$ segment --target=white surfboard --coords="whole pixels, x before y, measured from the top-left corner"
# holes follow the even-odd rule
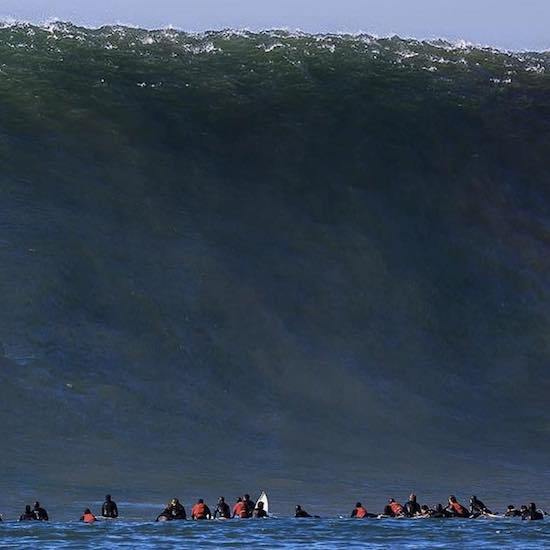
[[[258,507],[258,503],[261,502],[263,503],[263,507],[267,515],[268,514],[269,516],[269,506],[267,494],[263,491],[262,492],[256,503],[256,508]]]

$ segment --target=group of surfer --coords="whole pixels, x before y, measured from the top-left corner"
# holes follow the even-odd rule
[[[246,494],[242,497],[238,497],[232,509],[225,501],[223,496],[219,497],[216,508],[213,513],[201,497],[192,508],[190,518],[196,520],[242,518],[264,518],[269,516],[264,508],[264,502],[260,500],[255,504],[250,498],[250,494]],[[186,520],[188,516],[185,508],[181,503],[178,498],[173,498],[156,518],[157,522],[163,521]],[[110,495],[107,495],[101,511],[102,518],[114,518],[118,517],[118,510],[116,504],[112,499]],[[94,523],[98,519],[88,507],[84,512],[80,519],[85,523]]]
[[[32,509],[30,505],[26,505],[25,510],[19,517],[19,521],[49,521],[49,516],[46,510],[40,506],[40,502],[36,501]],[[113,519],[118,517],[118,509],[116,503],[112,500],[111,495],[107,495],[101,509],[101,516],[104,518],[109,518]],[[79,520],[89,523],[96,521],[96,518],[89,508],[86,508]],[[0,521],[2,519],[0,515]]]
[[[47,512],[44,508],[40,506],[40,502],[36,501],[31,509],[31,505],[26,505],[25,510],[21,516],[19,517],[19,521],[26,521],[30,520],[39,521],[49,521],[49,517]]]
[[[459,503],[454,495],[449,496],[447,505],[437,504],[433,509],[426,505],[418,505],[416,494],[411,494],[408,501],[404,506],[391,497],[382,514],[372,514],[358,501],[351,514],[351,518],[386,517],[401,517],[448,518],[452,517],[461,518],[494,517],[498,515],[490,510],[485,504],[474,495],[470,499],[469,509]],[[508,506],[504,516],[509,517],[520,517],[525,520],[543,520],[544,513],[538,510],[534,502],[528,506],[524,505],[518,510],[512,505]]]
[[[409,499],[404,506],[391,497],[381,514],[369,513],[361,502],[357,502],[351,513],[351,517],[359,519],[388,517],[393,518],[461,518],[494,517],[498,515],[490,510],[484,503],[475,496],[470,497],[469,509],[459,503],[454,495],[449,496],[447,505],[437,504],[433,509],[426,505],[419,505],[415,493],[409,495]],[[198,500],[191,510],[190,518],[194,520],[223,519],[240,518],[264,518],[269,517],[261,497],[256,504],[250,498],[250,494],[237,498],[232,508],[226,502],[223,496],[219,497],[213,514],[202,498]],[[538,510],[534,502],[516,509],[514,505],[509,505],[503,516],[508,517],[519,517],[523,520],[543,520],[545,512]],[[177,498],[173,498],[157,517],[155,521],[187,520],[187,515],[185,508]],[[36,501],[33,507],[26,505],[25,510],[18,521],[49,521],[48,512]],[[101,508],[101,517],[107,519],[113,519],[118,517],[118,509],[116,503],[112,500],[111,495],[106,495],[105,500]],[[295,505],[295,518],[319,518],[319,516],[310,514],[300,505]],[[85,523],[93,523],[98,519],[87,507],[79,520]]]
[[[214,519],[249,518],[264,518],[269,516],[264,508],[264,502],[260,500],[256,504],[251,500],[249,493],[243,496],[237,498],[235,503],[232,508],[226,503],[223,496],[219,496],[216,508],[213,514],[209,507],[205,504],[203,499],[199,499],[196,504],[192,507],[191,514],[191,519],[196,520]],[[188,518],[184,507],[177,498],[173,498],[168,504],[164,510],[157,516],[156,521],[184,520]]]

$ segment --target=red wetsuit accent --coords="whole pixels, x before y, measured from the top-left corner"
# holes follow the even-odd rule
[[[367,515],[367,509],[362,506],[356,508],[356,513],[355,517],[358,518],[365,518]]]
[[[233,516],[236,516],[242,518],[247,518],[248,516],[248,512],[246,504],[243,502],[238,502],[234,505],[233,512]]]
[[[192,511],[192,517],[195,519],[206,519],[207,517],[207,506],[203,503],[198,503],[193,506]]]
[[[450,504],[452,510],[455,514],[456,515],[463,517],[468,517],[469,513],[467,509],[459,503],[458,502],[454,502]]]
[[[396,502],[392,502],[390,505],[390,507],[394,515],[397,516],[401,515],[404,513],[404,509],[402,505]]]

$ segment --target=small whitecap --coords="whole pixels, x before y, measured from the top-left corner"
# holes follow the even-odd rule
[[[321,49],[325,49],[329,51],[330,53],[334,53],[336,49],[336,47],[334,44],[330,44],[322,43],[320,46]]]
[[[531,72],[539,74],[543,74],[546,70],[544,66],[538,64],[536,65],[531,65],[525,68],[526,73],[527,72]]]
[[[257,47],[262,48],[266,53],[268,53],[278,48],[284,48],[284,44],[279,42],[266,46],[268,45],[262,45]]]
[[[413,58],[419,55],[418,54],[418,53],[408,50],[397,51],[397,55],[405,59]]]

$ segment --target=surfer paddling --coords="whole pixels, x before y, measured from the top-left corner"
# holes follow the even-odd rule
[[[351,513],[350,517],[353,518],[360,519],[377,517],[377,515],[376,514],[372,514],[368,512],[367,508],[364,507],[361,502],[357,502],[354,508]]]
[[[464,506],[459,503],[454,495],[450,495],[448,499],[448,505],[444,508],[450,512],[453,517],[467,518],[470,517],[470,513]]]
[[[405,510],[403,506],[392,498],[390,498],[387,505],[385,507],[383,513],[384,516],[393,517],[401,517],[405,515]]]

